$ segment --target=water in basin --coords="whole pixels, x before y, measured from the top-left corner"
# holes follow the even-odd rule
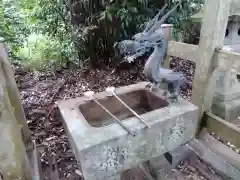
[[[156,95],[152,93],[147,90],[141,89],[142,90],[137,90],[133,91],[123,94],[118,95],[118,97],[122,100],[130,107],[136,112],[140,115],[148,112],[168,106],[168,102]],[[79,109],[89,124],[94,127],[101,127],[106,126],[115,122],[111,115],[110,115],[101,107],[93,101],[91,100],[79,106]],[[107,97],[97,100],[113,114],[118,118],[121,120],[125,120],[126,119],[134,116],[120,101],[113,96],[107,96]]]

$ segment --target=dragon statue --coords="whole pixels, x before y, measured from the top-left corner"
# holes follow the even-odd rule
[[[173,12],[177,9],[178,6],[181,6],[181,1],[176,5],[159,20],[160,16],[163,12],[166,9],[167,5],[164,6],[151,21],[149,21],[144,31],[133,36],[132,40],[125,40],[115,43],[114,48],[116,52],[119,57],[123,57],[123,62],[126,61],[130,63],[139,57],[151,52],[152,49],[155,49],[149,57],[145,64],[143,73],[144,73],[146,77],[149,81],[151,85],[150,92],[155,88],[153,87],[159,87],[160,83],[168,85],[164,93],[168,99],[175,102],[180,92],[180,87],[184,84],[188,82],[182,73],[178,72],[173,72],[172,70],[161,68],[162,63],[166,52],[167,46],[167,40],[164,36],[163,30],[161,26],[169,16]]]
[[[159,18],[163,13],[167,7],[167,4],[159,11],[153,19],[148,22],[143,32],[135,34],[132,38],[132,40],[125,40],[118,42],[114,43],[115,56],[121,58],[123,63],[125,61],[129,62],[132,62],[139,57],[151,52],[151,51],[155,46],[160,39],[160,42],[163,37],[163,31],[161,27],[161,26],[166,20],[169,16],[171,14],[177,9],[177,7],[181,5],[181,0],[180,0],[178,4],[176,5],[159,20]]]

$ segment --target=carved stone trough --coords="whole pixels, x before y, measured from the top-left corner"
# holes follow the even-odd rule
[[[95,94],[95,98],[114,115],[120,119],[123,124],[135,133],[135,137],[130,134],[111,118],[101,107],[91,100],[86,100],[86,96],[57,102],[64,120],[65,129],[66,129],[71,146],[79,163],[79,165],[86,180],[99,180],[114,179],[123,171],[131,168],[145,161],[159,156],[176,148],[194,138],[197,122],[197,107],[194,105],[180,98],[178,103],[170,104],[161,97],[162,92],[160,90],[156,92],[149,92],[145,87],[147,82],[143,82],[133,85],[117,88],[116,93],[120,98],[141,116],[150,127],[148,128],[115,98],[105,91]]]

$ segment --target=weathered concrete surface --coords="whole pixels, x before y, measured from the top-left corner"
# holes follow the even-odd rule
[[[165,179],[162,177],[165,177],[167,172],[170,172],[172,170],[172,166],[169,161],[168,161],[164,155],[161,155],[161,156],[150,159],[146,164],[146,165],[149,169],[151,174],[154,179]]]
[[[186,179],[187,175],[175,174],[173,173],[178,171],[176,168],[175,171],[171,172],[172,168],[175,168],[178,163],[182,160],[186,162],[191,166],[195,168],[205,177],[212,180],[227,179],[231,178],[235,180],[239,179],[240,175],[239,173],[240,165],[240,155],[238,154],[230,148],[220,142],[210,135],[206,131],[202,131],[198,139],[194,139],[188,142],[187,144],[177,148],[168,153],[172,155],[172,165],[166,160],[165,156],[162,156],[149,160],[149,165],[152,173],[153,172],[154,177],[158,174],[156,179],[165,180],[167,179],[166,176],[168,174],[173,176],[169,179],[175,180],[179,178]],[[180,169],[182,168],[178,166]]]
[[[16,180],[14,179],[23,180],[30,180],[32,177],[28,159],[27,156],[22,139],[21,130],[20,126],[15,118],[10,101],[8,97],[7,91],[4,85],[5,83],[2,77],[3,77],[0,70],[0,172],[4,180]]]
[[[24,111],[21,105],[21,101],[17,85],[15,81],[13,69],[12,69],[4,43],[0,42],[0,179],[9,180],[28,180],[32,179],[32,174],[29,159],[26,152],[26,148],[31,148],[33,147],[31,135],[27,125],[26,117],[25,116]],[[25,145],[27,146],[25,149]]]
[[[229,101],[222,102],[220,101],[213,101],[212,108],[212,113],[229,122],[231,122],[237,119],[238,116],[240,116],[240,98]]]
[[[218,152],[222,150],[220,148],[219,150],[220,145],[218,144],[213,143],[210,148],[209,143],[208,144],[201,140],[199,140],[195,139],[188,143],[190,149],[191,149],[203,160],[209,164],[224,175],[226,175],[234,180],[239,180],[240,178],[240,172],[238,168],[231,164],[230,165],[230,161],[232,162],[226,153],[230,152],[229,151],[225,151],[225,153],[220,153]],[[224,146],[223,143],[221,146]],[[216,147],[213,146],[216,145]],[[224,156],[224,157],[222,156],[223,154]]]
[[[184,179],[176,170],[176,166],[190,154],[193,152],[189,149],[188,145],[183,145],[176,148],[170,152],[165,153],[165,154],[155,158],[149,160],[147,166],[148,166],[153,177],[158,180],[166,180],[167,178],[172,179]],[[167,177],[167,174],[174,174],[179,176],[177,177]],[[174,169],[175,171],[171,171]]]
[[[0,66],[1,75],[3,79],[6,83],[5,84],[7,91],[8,96],[14,112],[15,118],[21,126],[22,130],[23,141],[28,148],[33,148],[32,139],[30,131],[28,128],[27,122],[23,107],[22,107],[20,94],[15,79],[14,72],[11,65],[6,48],[5,44],[4,44],[0,42]]]
[[[64,101],[58,102],[59,107],[64,120],[65,127],[68,133],[70,143],[79,162],[84,176],[86,180],[105,180],[124,170],[129,169],[149,159],[160,156],[166,152],[171,151],[181,145],[194,138],[197,124],[197,107],[186,101],[180,98],[179,102],[160,109],[155,110],[141,115],[151,127],[147,129],[136,117],[125,119],[122,123],[136,133],[135,137],[130,135],[117,124],[115,123],[99,128],[94,128],[87,123],[87,121],[79,110],[79,105],[83,102],[85,102],[85,98],[81,97]],[[144,89],[147,83],[141,83],[117,89],[117,94],[126,93],[138,89]],[[101,92],[94,97],[101,98],[107,96],[106,92]],[[156,92],[156,95],[163,93],[161,92]]]
[[[227,162],[233,166],[240,170],[240,154],[239,154],[231,149],[233,148],[230,148],[209,134],[208,134],[206,129],[204,129],[201,134],[200,133],[199,139],[204,145],[206,147],[217,154],[217,155],[221,157]]]
[[[183,145],[178,147],[172,151],[168,152],[169,156],[171,156],[171,161],[169,163],[171,164],[172,168],[174,168],[179,164],[181,160],[185,159],[190,153],[191,152],[187,145]],[[166,155],[165,153],[165,156],[167,159],[169,161]]]
[[[215,95],[212,106],[212,113],[230,122],[236,119],[240,114],[240,84],[237,78],[237,76],[236,72],[227,70],[219,70],[219,76],[218,80],[217,78]]]
[[[184,146],[180,146],[173,150],[164,154],[164,155],[159,156],[149,160],[148,162],[148,166],[149,166],[152,172],[159,174],[164,171],[170,171],[171,169],[176,167],[180,162],[180,161],[184,159],[192,152],[187,145],[182,145]]]
[[[233,71],[227,70],[219,70],[218,75],[219,76],[216,83],[215,99],[223,102],[224,101],[230,101],[240,97],[240,85],[237,78],[237,73]]]

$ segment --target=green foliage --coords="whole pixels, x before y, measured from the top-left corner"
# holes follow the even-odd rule
[[[3,3],[0,3],[0,37],[4,37],[6,41],[7,40],[12,39],[13,37],[13,32],[9,30],[6,22],[4,16],[4,10]]]
[[[70,31],[64,21],[61,17],[63,17],[61,6],[58,1],[32,0],[21,0],[17,1],[11,0],[5,0],[1,9],[4,12],[3,21],[0,19],[4,23],[5,29],[1,32],[7,32],[12,36],[8,36],[5,34],[0,34],[0,36],[3,36],[8,44],[10,50],[10,54],[13,59],[22,60],[24,65],[31,66],[36,69],[41,69],[44,65],[48,66],[49,59],[54,59],[59,63],[67,59],[71,60],[74,59],[75,52],[75,48],[72,42],[71,35]],[[36,48],[33,49],[33,38],[36,40],[35,44]],[[39,40],[44,41],[39,44]],[[50,57],[50,52],[53,53]]]
[[[89,0],[87,5],[85,1],[79,1],[73,5],[72,19],[72,23],[74,27],[78,29],[77,35],[78,39],[78,49],[81,49],[81,53],[93,60],[93,62],[103,57],[108,57],[112,55],[113,51],[113,44],[117,41],[124,39],[130,38],[136,33],[142,30],[142,24],[148,20],[154,15],[154,8],[150,9],[150,5],[149,1],[145,0],[125,0],[123,1],[117,0],[112,3],[105,3],[107,2],[99,3],[101,1]]]
[[[155,15],[157,9],[160,9],[164,2],[160,3],[155,0],[116,0],[111,3],[105,3],[101,4],[99,1],[89,0],[87,5],[85,1],[77,1],[73,9],[74,11],[72,18],[72,23],[78,30],[78,49],[81,49],[82,54],[93,59],[93,62],[100,58],[112,55],[113,49],[113,44],[117,41],[131,38],[134,34],[143,30],[143,24]],[[191,32],[190,23],[191,25],[190,16],[197,12],[202,7],[203,1],[201,0],[185,0],[181,9],[179,9],[168,18],[166,23],[170,23],[174,24],[174,35],[175,39],[180,31],[189,36],[188,32]],[[168,11],[178,2],[175,0],[168,0]],[[79,27],[84,27],[84,30],[83,30]],[[99,7],[97,8],[91,8],[93,7]]]
[[[95,63],[100,59],[113,56],[113,44],[117,41],[130,38],[136,33],[142,31],[145,23],[156,14],[156,10],[161,8],[165,1],[153,0],[89,0],[85,1],[77,0],[17,0],[4,0],[2,4],[0,1],[0,36],[5,38],[10,48],[10,54],[15,59],[21,59],[27,66],[31,66],[35,68],[41,68],[48,65],[50,60],[54,60],[59,63],[70,61],[79,62],[84,59],[89,58]],[[191,31],[189,17],[199,9],[202,4],[202,0],[184,0],[183,9],[179,10],[172,15],[166,22],[174,24],[174,29],[176,33],[180,31],[186,34]],[[175,0],[169,0],[169,9],[176,4]]]
[[[193,14],[197,13],[203,6],[204,0],[184,0],[182,4],[182,9],[179,9],[172,14],[171,17],[168,18],[167,22],[173,24],[174,26],[173,38],[176,40],[178,40],[178,34],[181,33],[183,37],[183,39],[189,43],[196,43],[198,34],[198,29],[196,28],[196,24],[192,23],[191,19],[190,18]],[[175,1],[174,0],[170,0],[168,1],[169,7],[172,7]]]
[[[61,59],[66,59],[70,61],[78,62],[80,58],[76,49],[76,43],[77,45],[76,37],[73,32],[73,27],[70,22],[69,12],[66,5],[64,0],[53,0],[49,1],[43,0],[31,0],[35,2],[34,5],[29,7],[30,10],[28,12],[28,18],[33,25],[34,25],[32,28],[35,33],[40,33],[46,35],[50,37],[57,42],[61,42]],[[29,0],[21,0],[23,1],[27,1],[28,3]],[[24,3],[22,3],[22,6],[25,7]]]
[[[32,68],[40,70],[43,69],[47,69],[49,65],[53,65],[49,62],[55,62],[58,64],[63,62],[59,61],[61,60],[61,50],[62,48],[61,43],[45,35],[46,36],[39,34],[40,35],[35,34],[31,34],[28,38],[27,40],[24,44],[24,46],[19,49],[18,56],[22,61],[24,65]]]
[[[24,41],[24,40],[28,35],[30,32],[28,27],[26,26],[25,21],[25,16],[19,11],[19,7],[15,0],[4,0],[0,8],[3,13],[1,15],[0,20],[4,27],[1,32],[1,29],[0,32],[0,36],[4,37],[5,41],[8,43],[11,57],[16,57],[16,53]]]

